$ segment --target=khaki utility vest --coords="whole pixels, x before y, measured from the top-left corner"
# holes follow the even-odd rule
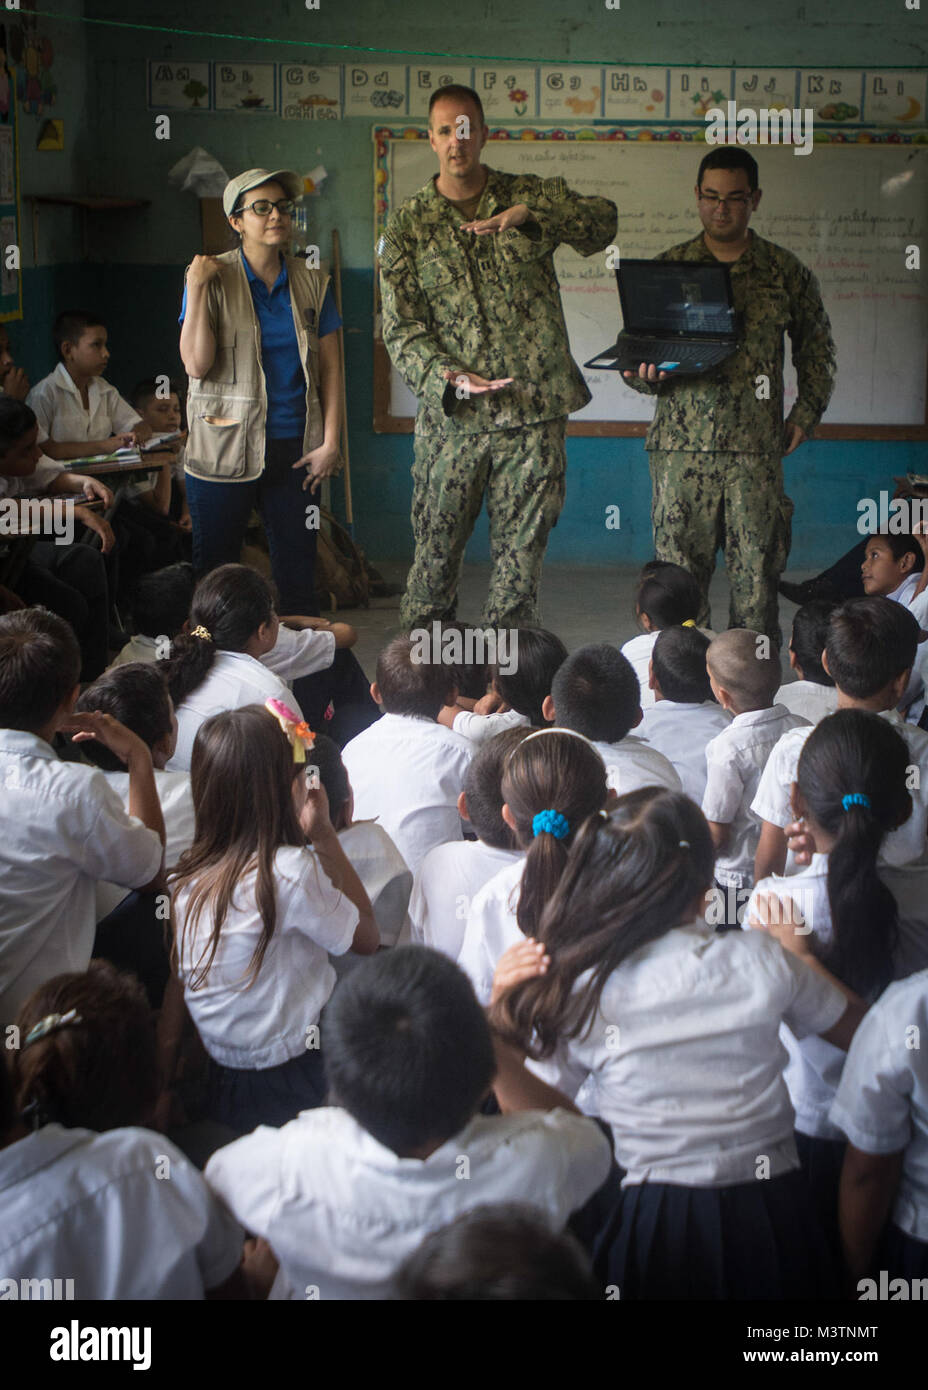
[[[221,271],[208,285],[208,314],[216,339],[216,355],[207,377],[189,379],[187,410],[189,435],[186,448],[185,471],[203,480],[251,481],[259,477],[265,468],[266,388],[261,358],[261,334],[254,303],[239,248],[217,256]],[[285,257],[294,323],[306,384],[306,422],[302,452],[307,453],[324,442],[324,423],[320,399],[319,320],[329,277],[320,270],[309,268],[301,258]]]

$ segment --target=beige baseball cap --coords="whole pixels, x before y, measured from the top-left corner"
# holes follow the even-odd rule
[[[303,195],[303,177],[291,170],[268,171],[257,167],[246,171],[228,182],[223,192],[223,208],[226,216],[231,215],[242,195],[266,183],[274,181],[279,182],[289,197],[296,199]]]

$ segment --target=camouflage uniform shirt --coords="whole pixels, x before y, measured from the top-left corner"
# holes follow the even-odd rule
[[[787,420],[811,435],[829,403],[835,380],[835,348],[829,321],[815,277],[793,253],[752,233],[750,244],[741,257],[730,265],[734,306],[743,319],[743,335],[736,353],[711,374],[651,385],[636,377],[626,382],[631,388],[658,395],[656,413],[645,440],[647,450],[759,452],[783,453],[783,331],[789,333],[799,392]],[[657,260],[715,261],[701,234],[658,255]],[[758,399],[758,376],[769,378],[769,399]]]
[[[530,219],[520,227],[481,236],[461,230],[462,216],[430,181],[393,214],[377,245],[383,310],[383,340],[400,375],[419,402],[417,433],[439,424],[443,429],[467,433],[516,428],[565,416],[590,402],[590,393],[571,355],[552,253],[563,241],[588,256],[609,246],[616,231],[616,206],[604,198],[577,195],[559,178],[513,175],[487,168],[487,180],[474,220],[483,220],[522,202],[530,209]],[[496,393],[461,399],[442,374],[445,369],[469,371],[490,379],[513,377],[513,383]]]

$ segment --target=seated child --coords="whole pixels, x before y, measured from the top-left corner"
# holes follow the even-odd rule
[[[902,825],[885,835],[879,863],[897,866],[923,860],[928,854],[928,733],[911,724],[904,723],[896,709],[908,681],[916,653],[919,627],[908,608],[882,597],[849,600],[836,608],[830,620],[823,664],[837,685],[839,709],[855,708],[875,712],[895,726],[908,746],[913,775],[909,777],[913,812]],[[774,873],[794,872],[798,860],[787,863],[787,834],[793,834],[790,793],[803,743],[811,731],[811,726],[794,727],[774,746],[759,783],[751,811],[763,821],[755,861],[756,880]],[[796,847],[803,857],[814,848],[806,835]]]
[[[0,782],[4,787],[4,833],[0,842],[0,1027],[12,1021],[26,996],[62,970],[85,969],[91,957],[96,927],[95,888],[101,879],[154,892],[161,886],[164,828],[149,748],[139,737],[106,714],[73,714],[81,657],[72,631],[60,618],[42,609],[25,609],[0,617]],[[99,771],[57,758],[51,742],[59,731],[74,732],[76,742],[96,738],[128,765],[130,813]]]
[[[353,794],[338,746],[324,734],[316,734],[308,764],[315,769],[328,800],[329,816],[345,854],[357,873],[368,895],[379,930],[381,947],[396,944],[406,918],[414,878],[389,834],[375,821],[354,820]],[[343,957],[336,962],[336,971],[341,960],[350,959]]]
[[[171,875],[175,959],[188,1010],[211,1061],[207,1113],[212,1120],[243,1134],[259,1124],[281,1125],[305,1108],[322,1103],[325,1091],[319,1042],[319,1017],[336,981],[328,956],[352,949],[364,955],[378,950],[378,932],[367,894],[344,852],[328,816],[325,792],[312,786],[305,773],[311,765],[311,748],[304,763],[296,760],[299,726],[288,735],[264,705],[253,705],[212,716],[200,726],[193,749],[191,781],[196,814],[196,838]]]
[[[906,786],[910,752],[894,727],[873,713],[846,708],[818,723],[803,744],[792,794],[793,814],[807,825],[817,848],[808,867],[788,879],[770,878],[758,882],[744,917],[751,925],[773,911],[799,924],[798,943],[826,964],[829,970],[868,1002],[875,1000],[890,981],[928,967],[928,867],[878,868],[878,854],[885,835],[911,815],[911,796]],[[815,1035],[798,1042],[785,1027],[780,1037],[790,1056],[785,1076],[796,1115],[797,1149],[824,1226],[838,1251],[838,1184],[845,1147],[842,1133],[827,1118],[844,1065],[845,1053]]]
[[[438,720],[478,744],[506,729],[533,725],[540,728],[546,722],[542,713],[543,700],[550,691],[554,674],[568,655],[566,647],[554,634],[540,628],[513,628],[513,660],[502,669],[499,662],[490,667],[490,702],[497,706],[492,712],[482,713],[479,700],[473,710],[447,706],[441,712]]]
[[[534,977],[505,987],[506,962],[501,962],[490,1023],[530,1057],[554,1066],[568,1095],[592,1084],[595,1112],[611,1127],[617,1162],[625,1172],[620,1196],[597,1241],[594,1267],[599,1283],[618,1285],[623,1299],[829,1297],[838,1294],[833,1262],[798,1165],[778,1030],[784,1019],[799,1038],[815,1032],[846,1048],[865,1006],[818,962],[796,960],[791,926],[774,940],[767,932],[715,934],[702,917],[703,900],[713,878],[714,847],[705,818],[689,797],[646,787],[619,799],[610,816],[591,815],[579,828],[559,882],[545,905],[533,942],[514,949],[535,957]]]
[[[549,1223],[527,1206],[513,1203],[474,1208],[425,1238],[421,1246],[403,1262],[395,1276],[396,1297],[403,1300],[428,1301],[528,1301],[602,1300],[603,1291],[594,1281],[588,1257],[572,1235],[552,1231]]]
[[[240,1273],[244,1234],[190,1162],[162,1134],[152,1132],[152,1112],[161,1087],[152,1017],[138,983],[106,963],[94,960],[87,971],[52,977],[24,1002],[17,1020],[21,1045],[7,1053],[13,1070],[0,1062],[0,1270],[3,1277],[64,1283],[63,1298],[82,1300],[188,1300],[209,1297],[247,1297]]]
[[[21,578],[16,579],[18,596],[28,604],[40,604],[57,613],[71,625],[79,640],[83,658],[81,675],[84,680],[94,679],[107,663],[109,594],[104,557],[114,546],[113,532],[104,518],[75,501],[73,505],[73,524],[87,527],[100,536],[103,553],[83,544],[60,545],[51,539],[32,544]],[[0,499],[36,496],[80,496],[86,500],[99,499],[109,505],[113,496],[101,481],[65,471],[63,467],[44,457],[38,443],[38,428],[34,412],[19,400],[0,396]]]
[[[735,890],[734,908],[742,913],[748,893],[754,878],[754,861],[760,834],[760,816],[751,807],[769,755],[783,734],[799,726],[812,727],[773,700],[781,679],[779,653],[767,637],[749,629],[731,629],[712,639],[707,654],[707,665],[712,691],[722,708],[734,715],[730,726],[706,744],[707,783],[702,805],[717,852],[715,876],[718,887]],[[726,911],[726,925],[738,925]]]
[[[43,448],[48,457],[55,460],[69,460],[105,453],[146,440],[152,432],[142,424],[140,416],[102,376],[109,360],[106,329],[99,315],[79,310],[61,312],[55,320],[54,335],[60,359],[56,369],[33,387],[26,398],[47,436]]]
[[[161,568],[141,577],[134,591],[131,608],[131,621],[134,634],[112,662],[111,668],[122,664],[166,660],[171,656],[174,638],[183,630],[189,614],[196,583],[192,565],[182,562]]]
[[[5,326],[0,323],[0,390],[5,395],[19,401],[25,401],[30,389],[28,377],[21,367],[16,366],[12,353],[9,337]]]
[[[544,716],[548,721],[580,734],[594,743],[606,765],[608,785],[621,795],[645,785],[660,785],[677,791],[680,787],[680,778],[670,762],[661,752],[629,731],[641,724],[642,716],[638,681],[629,662],[615,647],[608,644],[596,644],[581,648],[571,654],[558,670],[552,683],[552,691],[543,704]]]
[[[924,539],[910,534],[881,533],[868,537],[861,572],[864,591],[867,596],[884,596],[911,609],[921,625],[925,615],[922,580],[925,561],[923,550]],[[900,701],[900,712],[916,723],[925,707],[922,662],[916,657],[908,685]]]
[[[797,679],[780,686],[774,700],[814,725],[837,709],[838,695],[833,681],[822,665],[822,654],[825,648],[830,617],[837,605],[831,600],[813,600],[800,607],[794,616],[789,648],[789,663]]]
[[[658,634],[651,655],[649,680],[656,702],[644,711],[638,735],[669,759],[679,776],[683,791],[701,806],[707,778],[705,749],[707,742],[731,724],[731,717],[713,698],[706,666],[709,639],[697,628],[665,627]]]
[[[495,1049],[486,1018],[462,972],[444,956],[423,947],[408,946],[377,954],[342,980],[325,1013],[323,1024],[332,1106],[305,1112],[277,1133],[264,1127],[213,1154],[204,1173],[209,1184],[246,1228],[268,1241],[280,1262],[280,1276],[270,1297],[383,1299],[393,1296],[393,1276],[426,1236],[468,1210],[490,1203],[526,1202],[558,1231],[607,1179],[612,1159],[608,1142],[596,1124],[575,1113],[562,1096],[526,1071],[512,1048]],[[477,1111],[493,1085],[504,1114],[484,1116]]]
[[[478,839],[457,841],[433,847],[425,856],[416,872],[409,904],[409,933],[412,943],[430,946],[457,961],[463,943],[466,918],[475,896],[486,883],[500,871],[521,862],[524,857],[512,830],[502,816],[502,774],[510,752],[526,737],[526,728],[508,729],[482,742],[466,769],[457,807],[462,820],[470,823]]]
[[[177,727],[172,702],[165,683],[163,666],[150,663],[131,663],[112,668],[83,690],[75,705],[76,712],[98,711],[110,716],[139,736],[150,750],[156,785],[165,825],[165,867],[171,870],[193,841],[195,817],[189,773],[181,771],[166,771],[166,765],[175,750]],[[129,777],[122,761],[106,746],[96,741],[88,741],[81,746],[85,757],[101,771],[128,811],[130,790]],[[98,885],[97,898],[98,920],[114,909],[126,896],[126,890],[107,883]]]
[[[555,889],[575,833],[586,817],[604,808],[610,798],[605,767],[596,748],[584,737],[564,729],[551,728],[527,734],[507,755],[501,779],[502,818],[513,833],[522,854],[488,880],[471,901],[458,962],[471,979],[479,1002],[489,1004],[495,970],[501,957],[511,945],[535,936],[542,910]]]
[[[689,572],[676,564],[654,560],[644,564],[639,578],[635,603],[636,619],[644,631],[622,645],[621,652],[631,663],[639,682],[641,708],[646,709],[654,703],[654,694],[649,684],[649,663],[655,640],[660,630],[666,627],[683,625],[694,626],[702,601],[698,585]]]
[[[413,659],[413,642],[407,635],[394,638],[379,654],[372,697],[384,710],[383,716],[347,744],[342,754],[354,794],[354,813],[361,819],[379,819],[413,873],[431,847],[463,838],[457,804],[473,745],[464,737],[438,723],[441,706],[454,703],[453,671],[439,661],[421,663]]]
[[[277,640],[280,623],[274,608],[274,591],[269,581],[245,565],[227,564],[212,571],[196,586],[186,630],[176,636],[170,660],[165,663],[168,688],[175,705],[178,727],[177,747],[168,764],[169,770],[190,770],[194,740],[201,723],[211,715],[274,698],[289,706],[302,719],[302,711],[287,685],[259,659],[271,651]]]
[[[137,383],[130,396],[131,405],[138,411],[144,425],[151,429],[153,437],[180,434],[182,438],[166,442],[165,448],[173,454],[175,460],[169,466],[171,485],[170,489],[169,514],[182,530],[189,533],[193,527],[187,503],[184,467],[186,433],[183,426],[180,392],[176,382],[170,381],[165,392],[163,380],[153,376]]]
[[[840,1189],[839,1222],[844,1256],[852,1281],[876,1276],[880,1283],[869,1291],[869,1297],[888,1297],[881,1289],[884,1275],[905,1280],[901,1287],[890,1285],[892,1296],[906,1296],[911,1280],[928,1279],[928,1051],[923,1044],[928,1032],[928,969],[890,985],[863,1020],[852,1043],[829,1119],[848,1139]],[[858,1281],[855,1292],[863,1298],[867,1286]]]

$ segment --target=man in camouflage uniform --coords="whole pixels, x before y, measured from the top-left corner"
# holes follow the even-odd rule
[[[478,95],[465,87],[446,87],[431,98],[429,138],[439,160],[439,173],[395,212],[378,244],[384,342],[400,375],[418,399],[414,444],[412,520],[416,550],[399,616],[406,630],[455,616],[457,590],[465,547],[486,494],[493,571],[482,621],[497,627],[537,621],[537,595],[546,541],[564,502],[566,416],[589,402],[591,395],[570,352],[553,258],[554,249],[564,241],[586,256],[606,248],[616,233],[616,207],[606,199],[575,195],[562,179],[504,174],[480,164],[480,152],[488,136]]]
[[[835,350],[829,322],[815,277],[792,253],[748,231],[749,220],[760,199],[756,162],[744,148],[720,147],[703,158],[696,188],[704,233],[663,253],[656,259],[730,262],[735,309],[743,316],[743,337],[737,352],[712,374],[675,380],[651,364],[642,364],[638,374],[624,373],[628,386],[658,395],[656,411],[646,439],[652,482],[652,519],[657,557],[684,566],[699,583],[703,598],[697,624],[710,625],[708,590],[718,548],[723,548],[731,589],[729,625],[766,632],[780,643],[776,586],[790,551],[792,502],[784,493],[782,459],[809,437],[826,409],[835,379]],[[783,331],[790,335],[792,359],[798,376],[798,396],[784,425],[783,420]]]

